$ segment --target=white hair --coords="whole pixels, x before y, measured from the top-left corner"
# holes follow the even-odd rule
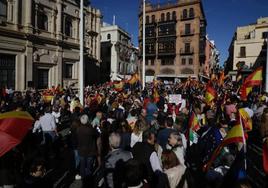
[[[109,144],[112,149],[115,149],[119,148],[121,139],[120,135],[117,133],[111,133],[109,137]]]

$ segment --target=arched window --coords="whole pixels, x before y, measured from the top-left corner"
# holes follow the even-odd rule
[[[170,21],[170,12],[168,12],[166,16],[166,20],[169,21]]]
[[[161,15],[161,21],[165,21],[165,14],[163,12]]]
[[[107,34],[107,40],[110,40],[111,38],[111,34]]]
[[[72,19],[70,17],[66,17],[65,22],[65,35],[72,37]]]
[[[183,15],[182,16],[184,19],[187,18],[187,9],[184,9],[183,11]]]
[[[0,0],[0,18],[5,18],[6,20],[7,16],[7,0]]]
[[[189,17],[192,18],[194,17],[194,9],[192,8],[190,8],[189,13]]]
[[[152,23],[155,23],[155,15],[152,15]]]
[[[175,20],[176,20],[176,12],[174,10],[172,13],[172,19]]]
[[[146,16],[146,23],[149,23],[149,16]]]

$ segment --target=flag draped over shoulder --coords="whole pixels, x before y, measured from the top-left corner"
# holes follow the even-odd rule
[[[204,167],[206,171],[209,169],[213,162],[219,154],[221,152],[222,148],[232,143],[239,143],[239,142],[243,143],[243,139],[244,135],[243,128],[241,124],[242,123],[238,123],[238,124],[232,127],[229,131],[227,135],[221,143],[216,149],[213,153],[211,158],[205,166],[206,167]]]
[[[206,88],[205,99],[206,103],[210,103],[216,98],[217,94],[216,90],[211,86],[209,85],[208,84]]]
[[[31,115],[27,112],[23,111],[11,111],[13,112],[9,112],[1,114],[0,115],[0,157],[2,156],[11,149],[20,143],[31,127],[34,120]]]

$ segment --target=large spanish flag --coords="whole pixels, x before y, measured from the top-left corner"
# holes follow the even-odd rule
[[[262,84],[262,67],[260,67],[258,68],[245,79],[244,83],[247,83],[248,86],[257,86]]]
[[[11,149],[20,143],[31,127],[34,120],[31,115],[27,112],[23,111],[11,111],[13,112],[9,112],[1,114],[0,115],[0,157],[2,156]]]
[[[206,89],[205,98],[206,102],[209,103],[216,98],[217,94],[216,90],[212,87],[208,85],[207,85]]]
[[[238,123],[238,124],[232,127],[229,131],[227,135],[222,142],[216,149],[213,153],[211,158],[208,162],[204,167],[204,170],[207,171],[211,166],[214,161],[221,151],[223,147],[232,143],[239,143],[239,142],[243,143],[243,139],[244,135],[243,128],[241,124],[242,123]]]

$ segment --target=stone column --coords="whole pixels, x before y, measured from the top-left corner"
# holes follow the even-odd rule
[[[26,10],[25,20],[26,30],[27,33],[32,32],[32,0],[26,0],[24,1]]]
[[[100,45],[101,41],[100,43],[101,38],[100,40],[101,33],[100,29],[101,25],[101,21],[100,17],[101,19],[101,14],[99,10],[97,12],[97,17],[96,24],[97,26],[96,31],[98,34],[97,39],[96,43],[97,41],[97,46],[96,57],[99,62],[100,62],[100,57],[101,59],[100,55],[101,47]]]
[[[62,71],[63,63],[62,50],[58,50],[57,55],[57,61],[58,59],[57,64],[57,84],[61,84],[62,85],[63,76]]]
[[[28,81],[33,81],[33,68],[34,70],[33,63],[33,46],[32,48],[31,44],[27,44],[26,53],[26,83],[28,83]]]
[[[15,90],[22,91],[26,89],[25,82],[25,55],[23,54],[18,54],[16,57],[16,63],[15,67],[16,65],[15,72]]]
[[[14,10],[16,11],[13,11],[14,19],[15,28],[17,29],[18,28],[19,20],[19,11],[22,11],[20,10],[19,9],[19,0],[15,0],[14,5]]]
[[[52,10],[51,19],[51,34],[53,38],[56,36],[55,29],[56,24],[55,26],[56,13],[55,10]]]
[[[56,24],[57,22],[56,27],[56,31],[57,39],[59,40],[63,39],[61,38],[62,36],[62,2],[61,0],[57,0],[57,17]]]

